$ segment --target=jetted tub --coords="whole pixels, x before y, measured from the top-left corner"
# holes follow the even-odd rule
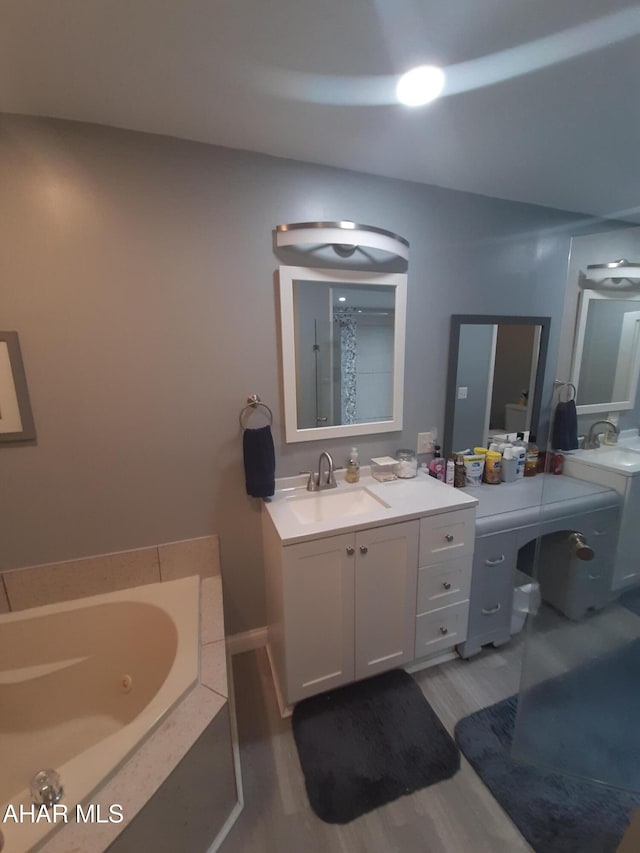
[[[191,577],[0,615],[0,821],[10,803],[18,813],[20,804],[27,808],[32,804],[28,790],[30,779],[40,769],[53,768],[60,774],[64,792],[61,802],[67,806],[70,821],[75,817],[77,804],[90,802],[90,794],[131,754],[150,731],[197,681],[199,666],[199,577]],[[17,824],[7,819],[0,826],[5,842],[4,853],[22,853],[44,837],[54,826],[45,822]]]

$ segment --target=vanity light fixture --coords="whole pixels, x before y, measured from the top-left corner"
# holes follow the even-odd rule
[[[282,224],[276,227],[276,245],[280,247],[301,246],[306,245],[320,247],[330,245],[339,257],[348,258],[359,248],[363,247],[380,250],[408,261],[409,242],[404,238],[387,230],[378,227],[358,224],[349,220],[330,222],[306,222]]]
[[[590,287],[613,289],[635,289],[640,287],[640,262],[634,262],[621,259],[616,261],[600,264],[592,264],[587,266],[587,275],[584,281]]]
[[[445,75],[441,68],[431,65],[423,65],[411,69],[401,76],[396,87],[396,96],[398,101],[407,106],[422,106],[436,99],[443,91],[445,80]]]

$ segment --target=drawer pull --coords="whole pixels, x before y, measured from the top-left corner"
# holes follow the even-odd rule
[[[354,554],[355,550],[354,548],[350,546],[351,547],[347,547],[346,550],[347,555],[351,556]]]
[[[359,549],[361,554],[366,554],[368,551],[368,547],[361,545]]]
[[[451,587],[451,583],[447,581],[446,581],[442,584],[445,590],[449,590]]]
[[[502,554],[499,558],[492,560],[488,559],[484,561],[486,566],[495,566],[500,564],[504,562],[506,558],[505,554]]]
[[[496,613],[500,611],[501,609],[501,605],[499,602],[495,607],[488,609],[482,609],[482,614],[485,615],[491,615]]]
[[[597,580],[601,578],[601,576],[600,574],[592,575],[594,574],[589,574],[588,576],[589,580]]]
[[[454,537],[452,534],[446,534],[445,537],[446,541],[450,543],[453,541]]]
[[[440,628],[440,632],[443,636],[444,635],[448,634],[448,628],[443,626],[441,626]]]
[[[607,530],[594,530],[592,535],[595,537],[599,537],[603,536],[607,534]]]

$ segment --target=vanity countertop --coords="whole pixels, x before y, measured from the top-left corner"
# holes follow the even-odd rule
[[[361,477],[357,484],[345,483],[343,471],[336,472],[337,488],[319,492],[307,492],[306,487],[306,477],[295,477],[278,479],[275,496],[263,505],[284,545],[302,542],[325,536],[370,528],[454,510],[476,507],[478,500],[471,490],[457,489],[422,473],[412,479],[399,479],[387,482],[380,482],[367,473],[367,469],[361,469]],[[364,490],[374,497],[365,511],[319,520],[301,522],[292,509],[292,501],[298,503],[306,500],[331,502],[332,497],[337,497]]]
[[[508,526],[518,527],[620,504],[619,497],[615,491],[602,485],[574,478],[566,475],[539,474],[535,476],[497,485],[483,485],[476,487],[465,487],[462,491],[478,500],[476,515],[478,533],[485,534],[497,529],[504,529]]]

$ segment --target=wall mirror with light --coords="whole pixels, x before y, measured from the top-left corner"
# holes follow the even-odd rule
[[[576,406],[578,414],[595,414],[629,410],[634,408],[640,369],[640,295],[628,292],[608,292],[584,289],[580,294],[571,374],[571,380],[576,388]]]
[[[530,430],[534,434],[538,427],[551,317],[487,315],[452,315],[443,444],[446,455],[479,445],[486,446],[490,434]]]
[[[295,442],[397,431],[402,430],[406,307],[406,275],[357,271],[353,270],[280,266],[279,275],[286,442]]]

